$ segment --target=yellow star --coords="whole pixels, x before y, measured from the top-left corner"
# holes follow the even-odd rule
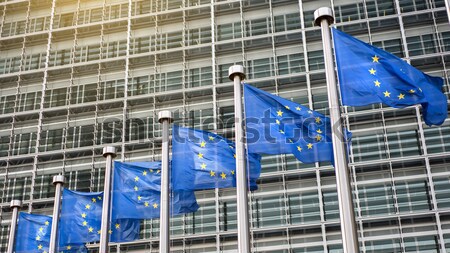
[[[202,141],[200,144],[200,147],[204,148],[206,146],[206,142]]]
[[[36,236],[36,241],[40,241],[41,240],[40,236]]]
[[[280,122],[277,118],[276,120],[276,124],[280,125]]]
[[[40,244],[37,246],[39,250],[40,250],[44,247]]]
[[[147,207],[149,206],[149,203],[148,202],[144,202],[144,206]]]
[[[415,93],[415,91],[416,90],[413,89],[409,90],[409,93]]]
[[[39,230],[41,232],[43,232],[44,228],[43,230],[43,227],[40,227]]]
[[[101,234],[101,230],[98,230],[97,233],[100,234]]]
[[[315,120],[316,123],[320,123],[321,121],[320,117],[316,117]]]
[[[234,152],[233,156],[236,160],[236,154]]]
[[[92,198],[92,202],[95,203],[96,203],[96,199],[94,198]]]
[[[42,253],[48,253],[45,249]],[[65,252],[60,252],[63,253]]]
[[[210,175],[211,177],[215,176],[215,172],[214,171],[210,171]]]
[[[201,169],[206,169],[207,165],[204,163],[201,164]]]
[[[113,231],[111,229],[107,231],[109,232],[107,233],[112,234]]]
[[[293,143],[292,139],[289,139],[289,142],[292,143]]]
[[[390,95],[391,93],[387,91],[383,92],[383,93],[385,97],[390,97]]]
[[[284,134],[286,133],[282,130],[280,130],[278,131],[282,134]]]
[[[299,111],[301,110],[301,107],[296,107],[295,109]]]
[[[44,225],[45,224],[47,227],[49,225],[49,221],[45,221]]]
[[[86,213],[82,213],[81,216],[82,218],[86,218],[87,214],[86,216]]]
[[[277,110],[277,115],[281,117],[283,114],[283,113],[280,109],[278,112]]]
[[[134,178],[135,182],[139,181],[139,177],[137,176]]]
[[[158,208],[158,204],[156,203],[154,203],[153,206],[154,209]]]
[[[145,177],[147,175],[147,171],[143,171],[142,175],[143,174]]]
[[[87,224],[87,221],[83,221],[82,224],[83,226],[87,226],[88,222]]]
[[[120,224],[116,223],[115,226],[116,229],[120,229]]]
[[[406,98],[405,97],[405,95],[401,93],[398,95],[399,100]]]
[[[369,70],[370,74],[375,75],[376,71],[377,70],[375,70],[372,68]]]
[[[235,173],[234,169],[233,171],[232,169],[231,174],[234,175]]]
[[[226,179],[226,175],[223,171],[221,174],[221,178],[224,179]]]
[[[156,174],[158,174],[162,171],[159,170],[157,170]]]
[[[72,248],[69,244],[69,246],[67,246],[67,250],[70,250]]]
[[[139,196],[136,198],[140,201],[142,198],[143,197]]]
[[[134,188],[135,191],[138,191],[138,187],[136,185]]]
[[[317,136],[315,137],[317,141],[319,141],[323,138],[319,135],[315,135]]]
[[[91,227],[89,227],[88,230],[90,233],[93,232],[93,228]]]
[[[90,209],[91,206],[88,204],[86,205],[85,206],[86,209]]]
[[[303,149],[299,146],[297,146],[297,149],[300,153],[302,150]]]
[[[203,154],[201,153],[199,153],[198,156],[199,159],[202,159],[203,158]]]
[[[379,61],[379,57],[377,57],[376,54],[373,58],[372,56],[373,62],[379,62],[378,59]]]
[[[209,138],[209,140],[213,141],[215,138],[212,136],[207,137]]]
[[[285,108],[289,110],[290,110],[290,107],[286,105]]]
[[[153,173],[154,172],[153,169],[148,170],[151,172],[149,173]]]
[[[318,133],[321,134],[323,132],[319,129],[315,131]]]
[[[313,145],[314,144],[308,143],[307,145],[308,149],[312,149]]]
[[[96,197],[99,199],[97,200],[102,200],[102,197],[100,196]]]
[[[375,82],[374,80],[374,85],[378,87],[380,87],[380,83],[381,84],[377,79]]]

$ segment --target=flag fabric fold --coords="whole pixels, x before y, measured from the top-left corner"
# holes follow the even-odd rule
[[[244,94],[245,116],[247,145],[249,152],[261,154],[293,154],[296,158],[304,163],[310,163],[328,161],[334,162],[331,134],[332,134],[331,128],[330,119],[321,114],[306,107],[288,100],[256,88],[248,84],[244,84]],[[346,131],[345,136],[347,142],[351,137],[351,133]]]
[[[236,167],[235,143],[219,135],[206,131],[192,129],[173,125],[172,146],[173,158],[172,163],[172,174],[171,178],[174,189],[180,189],[197,190],[236,187],[236,177],[235,173]],[[260,159],[260,155],[248,153],[247,157],[249,162],[249,172],[250,190],[257,190],[256,180],[259,178],[261,168]]]
[[[161,162],[124,162],[114,161],[114,178],[112,198],[113,218],[118,219],[128,218],[131,219],[144,219],[159,218],[160,214],[161,166]],[[197,211],[199,207],[196,200],[194,191],[172,191],[170,198],[170,211],[171,215],[178,215]]]
[[[39,252],[46,253],[49,251],[50,238],[52,222],[52,217],[44,215],[32,214],[21,212],[19,214],[16,238],[15,243],[15,247],[14,252],[19,253]],[[61,244],[58,248],[57,252],[64,253],[83,253],[87,252],[86,247],[82,244]]]
[[[103,200],[103,192],[78,192],[64,189],[63,193],[59,227],[59,237],[60,243],[69,244],[77,244],[91,242],[95,242],[100,240],[101,228],[101,219]],[[112,219],[110,230],[105,232],[110,233],[110,242],[122,242],[131,241],[139,239],[139,228],[140,220]]]
[[[336,29],[332,29],[339,81],[343,105],[354,106],[362,106],[377,103],[383,103],[391,107],[400,108],[417,104],[421,104],[423,109],[423,116],[424,120],[427,125],[441,125],[447,117],[447,97],[442,93],[443,79],[439,77],[432,77],[413,67],[403,60],[396,56],[366,43]]]

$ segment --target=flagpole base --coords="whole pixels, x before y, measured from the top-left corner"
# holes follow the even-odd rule
[[[332,9],[328,7],[321,7],[314,12],[314,21],[316,26],[320,26],[321,20],[323,19],[327,19],[330,25],[334,23],[334,19]]]

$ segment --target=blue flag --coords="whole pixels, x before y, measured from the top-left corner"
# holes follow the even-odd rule
[[[427,125],[441,125],[447,117],[447,97],[442,93],[443,79],[439,77],[432,77],[423,73],[396,56],[378,48],[374,47],[336,29],[332,29],[333,33],[338,73],[343,104],[350,106],[360,106],[378,103],[383,103],[392,107],[401,108],[417,104],[421,104],[423,109],[423,116],[424,120]]]
[[[247,144],[250,153],[269,154],[293,154],[296,158],[304,163],[312,163],[316,162],[329,161],[333,162],[333,154],[330,119],[319,113],[301,105],[280,97],[258,89],[248,84],[244,84],[244,96]],[[347,141],[351,135],[347,131],[346,135]]]
[[[36,252],[48,252],[50,239],[51,227],[52,218],[48,216],[42,215],[31,214],[20,212],[19,214],[15,242],[15,253]]]
[[[60,244],[77,244],[91,242],[95,242],[100,240],[101,228],[101,217],[103,201],[102,202],[103,192],[97,192],[92,193],[84,192],[78,192],[64,189],[63,193],[59,229],[59,236]],[[110,242],[121,242],[137,240],[139,237],[139,226],[140,222],[137,220],[128,220],[124,219],[118,220],[112,219],[110,230],[105,232],[110,233]]]
[[[113,219],[121,219],[125,218],[134,219],[145,219],[158,218],[160,214],[161,166],[161,162],[124,162],[114,161],[114,176],[112,204],[113,211]],[[199,207],[196,201],[195,195],[193,191],[173,191],[170,198],[170,211],[171,215],[178,215],[197,211]]]
[[[174,189],[181,189],[196,190],[235,187],[236,183],[235,171],[236,167],[235,144],[229,140],[223,137],[210,132],[180,127],[174,124],[173,129],[172,150],[173,154],[172,163],[172,182]],[[260,161],[261,157],[256,154],[248,154],[249,168],[250,190],[257,190],[256,180],[259,178],[261,168]]]
[[[20,212],[19,214],[17,230],[16,234],[15,247],[14,252],[19,253],[40,252],[45,253],[49,251],[50,238],[52,222],[52,217],[44,215],[31,214]],[[69,253],[83,253],[88,252],[84,245],[78,245],[69,245],[59,246],[58,252]]]

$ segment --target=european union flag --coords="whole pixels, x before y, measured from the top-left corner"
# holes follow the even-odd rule
[[[19,214],[16,234],[15,245],[15,253],[41,252],[48,252],[50,239],[51,227],[52,218],[50,216],[31,214],[20,212]]]
[[[86,192],[78,192],[64,189],[63,193],[59,227],[59,236],[60,244],[78,244],[90,242],[95,242],[100,240],[101,228],[101,217],[103,201],[103,192],[97,192],[92,193]],[[110,231],[104,231],[110,234],[110,242],[120,242],[137,240],[139,237],[139,220],[125,220],[127,219],[117,220],[112,219]]]
[[[50,238],[52,222],[52,217],[44,215],[31,214],[20,212],[19,214],[16,238],[15,243],[15,248],[14,252],[19,253],[38,252],[47,253],[49,249]],[[59,246],[58,252],[65,253],[83,253],[88,252],[84,245],[65,245],[63,246]]]
[[[145,219],[158,218],[160,214],[161,168],[161,162],[124,162],[114,161],[114,176],[112,204],[113,212],[113,218],[118,219]],[[196,201],[195,195],[193,191],[173,191],[170,197],[170,211],[171,215],[178,215],[197,211],[199,207]]]
[[[244,83],[244,97],[246,124],[247,144],[249,152],[263,154],[285,154],[292,153],[296,158],[304,163],[310,163],[326,161],[333,161],[333,155],[330,119],[319,113],[308,108],[288,100],[261,90]],[[350,133],[346,132],[346,138],[350,139]]]
[[[196,190],[235,187],[236,183],[235,169],[236,165],[235,144],[231,141],[219,135],[210,132],[181,127],[173,125],[172,152],[172,182],[174,189],[181,189]],[[248,154],[250,190],[257,190],[256,180],[259,178],[261,168],[260,161],[261,157],[256,154]]]
[[[417,104],[421,104],[423,109],[423,114],[424,120],[427,125],[441,125],[445,120],[447,116],[447,97],[442,93],[443,79],[439,77],[432,77],[423,73],[396,56],[378,48],[374,47],[336,29],[332,29],[336,56],[337,66],[343,104],[350,106],[361,106],[376,103],[383,103],[392,107],[399,108]]]

